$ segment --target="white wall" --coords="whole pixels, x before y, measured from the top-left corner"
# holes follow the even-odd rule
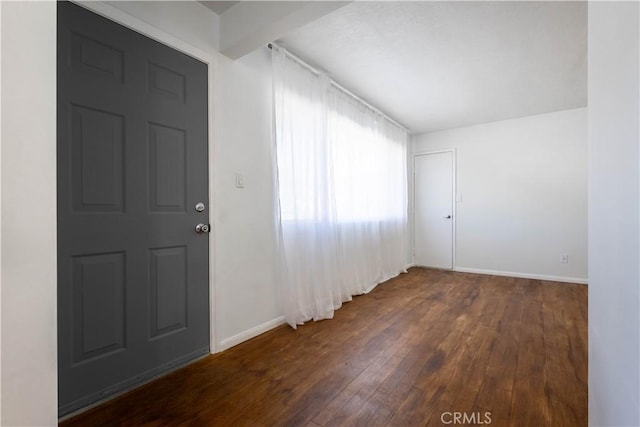
[[[8,426],[27,425],[48,426],[57,423],[56,270],[56,72],[56,7],[54,2],[1,2],[2,14],[1,29],[2,37],[2,126],[1,133],[2,243],[2,302],[2,355],[2,410],[0,424]]]
[[[220,106],[216,120],[218,142],[215,146],[216,164],[217,215],[215,224],[216,230],[216,280],[220,300],[218,306],[220,319],[218,330],[222,349],[237,343],[249,336],[245,332],[266,323],[265,328],[282,321],[274,275],[275,259],[273,167],[271,152],[272,112],[272,82],[270,52],[266,47],[219,68],[218,91]],[[243,174],[245,188],[235,188],[235,173]]]
[[[589,100],[589,365],[589,417],[591,426],[640,426],[640,206],[640,133],[639,129],[640,51],[640,8],[638,2],[589,2],[588,94]]]
[[[2,147],[1,141],[2,139],[2,97],[2,68],[1,64],[2,52],[2,6],[0,3],[0,426],[2,423],[2,364],[1,360],[2,356],[2,285],[2,230],[2,187],[1,183],[2,167]]]
[[[453,148],[457,150],[457,191],[458,195],[456,229],[456,270],[584,282],[587,276],[587,109],[582,108],[413,136],[413,153]],[[569,254],[569,263],[561,264],[561,254]]]

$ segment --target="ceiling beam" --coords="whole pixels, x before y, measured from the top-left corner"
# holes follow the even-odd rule
[[[220,52],[231,59],[237,59],[297,28],[309,23],[351,2],[349,1],[241,1],[220,15]]]

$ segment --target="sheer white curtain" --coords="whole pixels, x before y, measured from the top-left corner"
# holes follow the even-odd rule
[[[305,321],[332,318],[334,310],[354,295],[368,292],[379,283],[399,274],[406,263],[407,206],[406,146],[408,137],[406,132],[350,95],[332,85],[326,76],[317,74],[282,48],[274,47],[273,52],[275,132],[279,210],[278,232],[281,258],[280,278],[283,307],[287,321],[294,328]]]

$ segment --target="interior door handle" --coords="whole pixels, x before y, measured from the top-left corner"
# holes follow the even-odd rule
[[[445,219],[450,219],[453,217],[450,215],[443,217]]]
[[[210,227],[209,224],[206,224],[200,223],[195,226],[195,231],[200,234],[207,233],[210,231]]]

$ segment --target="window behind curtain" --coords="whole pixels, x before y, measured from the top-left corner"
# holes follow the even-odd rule
[[[337,221],[341,223],[352,222],[400,220],[406,216],[406,150],[404,140],[393,140],[383,132],[383,127],[389,125],[384,123],[382,118],[368,114],[375,119],[366,120],[355,107],[352,111],[330,110],[328,114],[328,146],[332,163]]]
[[[407,132],[352,96],[339,89],[325,76],[314,71],[284,49],[273,46],[274,90],[274,118],[277,183],[276,189],[280,211],[276,232],[280,257],[278,270],[283,310],[288,323],[293,327],[306,321],[331,318],[335,309],[354,295],[368,292],[378,284],[400,273],[407,263],[407,193],[406,154]]]
[[[289,151],[288,162],[279,162],[280,199],[281,219],[285,221],[295,220],[312,221],[319,220],[326,214],[324,209],[318,209],[319,192],[331,192],[336,223],[347,223],[395,220],[406,222],[406,133],[374,112],[351,101],[337,89],[331,87],[326,115],[326,146],[320,149],[327,152],[319,153],[317,145],[305,143],[308,132],[320,132],[314,119],[321,105],[316,105],[292,91],[286,94],[291,109],[296,111],[296,120],[292,120],[292,134],[297,135],[296,142],[285,148]],[[296,169],[302,164],[307,169],[305,174],[296,173]],[[318,160],[319,164],[310,164],[310,159]],[[316,178],[316,183],[308,181]]]

